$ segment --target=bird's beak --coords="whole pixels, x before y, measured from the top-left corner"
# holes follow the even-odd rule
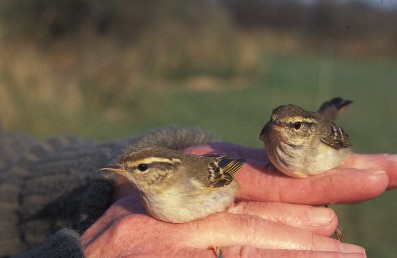
[[[259,136],[259,139],[263,141],[265,140],[265,128],[263,128]]]
[[[259,139],[263,141],[265,141],[266,135],[269,131],[269,123],[270,122],[266,123],[264,127],[263,127],[259,136]]]
[[[123,170],[120,166],[109,166],[111,167],[102,168],[101,171],[110,172],[118,174],[123,175],[127,172],[124,168]]]
[[[270,125],[272,130],[280,131],[282,128],[283,127],[274,123],[273,123]]]
[[[278,132],[281,131],[282,128],[283,127],[273,122],[269,121],[263,128],[259,136],[259,139],[263,141],[265,140],[266,135],[269,135],[273,130]]]

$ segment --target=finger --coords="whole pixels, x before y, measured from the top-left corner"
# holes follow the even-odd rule
[[[270,249],[266,249],[254,248],[246,246],[242,247],[243,246],[235,246],[231,247],[221,248],[225,257],[248,257],[253,258],[257,257],[270,258],[276,258],[280,257],[287,258],[344,258],[363,258],[367,256],[362,253],[357,254],[353,253],[349,254],[345,254],[338,252],[330,252],[304,250],[290,250]]]
[[[384,192],[388,185],[388,176],[384,171],[380,170],[337,169],[315,176],[302,179],[285,176],[275,170],[271,165],[267,165],[264,162],[260,163],[245,163],[239,172],[236,177],[241,186],[238,198],[242,200],[273,201],[301,204],[318,205],[336,203],[352,203],[367,200],[375,197]]]
[[[299,205],[275,202],[241,202],[226,211],[233,214],[244,214],[255,215],[263,219],[281,223],[287,225],[308,230],[321,235],[330,236],[334,233],[338,224],[337,216],[333,210],[328,208]]]
[[[98,245],[111,244],[112,250],[104,250],[119,256],[138,255],[146,253],[162,253],[167,250],[206,249],[211,250],[215,246],[225,247],[230,246],[249,246],[253,248],[268,249],[278,249],[324,251],[347,253],[364,253],[364,249],[358,246],[341,243],[334,239],[317,235],[309,231],[288,226],[278,223],[264,220],[257,216],[232,214],[224,212],[211,215],[206,218],[187,223],[177,224],[161,222],[149,216],[140,214],[134,214],[122,217],[113,223],[111,227],[107,228],[106,233],[97,234],[96,242],[88,242],[82,236],[82,240],[86,253],[101,255]]]
[[[222,251],[223,257],[232,258],[246,257],[255,258],[277,258],[281,257],[286,258],[364,258],[367,256],[364,254],[345,254],[338,252],[307,251],[297,250],[264,249],[248,247],[249,246],[234,246],[230,247],[222,247]],[[214,250],[202,249],[186,248],[184,249],[174,249],[164,250],[159,251],[154,249],[151,253],[145,254],[140,253],[138,257],[181,257],[179,258],[185,257],[189,258],[194,257],[202,257],[215,258],[216,256]],[[136,257],[137,254],[130,254],[129,258],[130,257]]]
[[[277,258],[281,257],[286,258],[364,258],[367,256],[363,253],[355,254],[356,253],[347,254],[336,252],[323,251],[297,250],[264,249],[256,248],[246,246],[234,246],[230,247],[222,247],[222,251],[223,257],[234,258],[244,257],[257,258]],[[162,255],[169,257],[216,257],[214,250],[208,250],[187,248],[187,249],[178,250],[174,250],[174,249],[170,252],[162,253]],[[150,255],[144,256],[139,257],[153,257],[154,253]]]
[[[397,154],[351,154],[347,159],[340,167],[347,167],[361,169],[376,169],[385,170],[389,177],[389,182],[388,189],[397,188]]]
[[[352,154],[347,159],[339,168],[354,168],[361,169],[384,170],[387,172],[390,179],[388,189],[392,189],[397,187],[397,154]],[[264,148],[251,148],[229,143],[218,142],[220,143],[214,143],[209,145],[197,146],[185,149],[185,153],[199,154],[216,153],[223,153],[230,156],[243,158],[247,160],[260,161],[260,160],[264,161],[268,160]]]
[[[346,253],[365,253],[363,248],[355,245],[342,243],[332,238],[318,235],[308,231],[274,222],[261,219],[257,216],[245,215],[237,215],[225,213],[218,213],[210,216],[203,220],[198,220],[194,223],[186,223],[183,230],[187,231],[180,236],[185,236],[190,233],[190,238],[183,237],[177,241],[183,246],[194,248],[208,248],[212,246],[248,246],[256,248],[270,249],[307,250],[328,251]]]
[[[120,199],[116,202],[99,218],[97,222],[93,224],[90,228],[87,229],[82,237],[83,242],[88,245],[94,240],[99,237],[102,233],[112,226],[117,221],[129,216],[133,213],[140,214],[147,214],[141,204],[139,200],[137,200],[136,196],[130,196]]]

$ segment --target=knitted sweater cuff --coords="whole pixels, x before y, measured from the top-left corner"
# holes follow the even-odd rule
[[[58,258],[68,257],[75,258],[83,258],[84,256],[83,250],[80,242],[78,234],[74,231],[69,229],[62,229],[53,235],[43,244],[37,247],[19,255],[14,258],[31,258],[38,257],[47,258],[45,257]]]
[[[44,242],[49,235],[62,228],[71,228],[81,233],[98,219],[108,207],[114,179],[109,175],[100,172],[99,169],[111,161],[115,152],[120,149],[119,144],[111,143],[98,145],[88,140],[72,137],[58,137],[42,143],[37,143],[24,153],[20,154],[19,158],[13,162],[9,161],[0,171],[0,203],[2,208],[0,212],[0,225],[4,232],[0,236],[0,256],[14,255]]]

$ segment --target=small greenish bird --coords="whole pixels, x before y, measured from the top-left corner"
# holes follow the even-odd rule
[[[147,212],[157,219],[168,222],[177,223],[187,222],[205,217],[214,213],[224,211],[233,204],[239,188],[238,182],[233,178],[243,165],[243,160],[229,158],[223,155],[212,154],[210,155],[201,155],[183,154],[177,151],[161,147],[146,147],[126,153],[115,167],[102,168],[102,170],[119,174],[127,178],[139,191],[142,202]]]
[[[289,176],[301,178],[320,174],[333,168],[342,163],[351,152],[350,148],[351,144],[348,136],[343,129],[334,122],[338,115],[351,105],[352,101],[339,98],[333,98],[322,105],[317,112],[313,112],[307,111],[298,106],[290,104],[280,106],[273,110],[270,120],[266,123],[261,132],[259,138],[264,142],[266,151],[270,161],[279,171]]]
[[[343,129],[334,122],[339,115],[348,107],[352,104],[352,101],[337,97],[323,103],[317,112],[313,112],[307,111],[298,106],[290,104],[280,106],[273,110],[270,120],[265,125],[260,133],[259,138],[264,142],[266,151],[270,162],[281,172],[292,177],[304,178],[310,176],[320,174],[337,166],[343,162],[351,152],[351,144],[348,136]],[[336,232],[336,237],[339,241],[343,241],[342,232],[338,224]]]

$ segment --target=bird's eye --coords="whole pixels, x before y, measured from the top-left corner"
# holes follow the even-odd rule
[[[301,128],[302,124],[301,122],[295,122],[294,125],[295,130],[299,130]]]
[[[139,171],[143,172],[147,170],[148,169],[148,165],[144,163],[142,163],[137,166],[137,167]]]

